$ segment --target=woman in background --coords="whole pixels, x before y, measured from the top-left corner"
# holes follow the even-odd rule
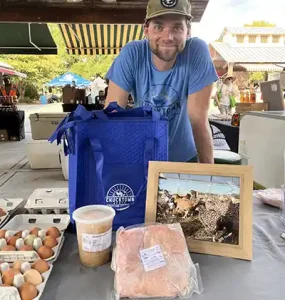
[[[234,89],[233,82],[235,79],[232,75],[227,75],[218,89],[216,96],[216,101],[221,114],[231,115],[232,113],[232,109],[230,97],[235,95],[234,94]]]

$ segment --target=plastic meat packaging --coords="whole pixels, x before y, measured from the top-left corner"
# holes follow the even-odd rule
[[[201,294],[203,289],[198,265],[194,265],[189,253],[184,235],[180,224],[157,224],[141,225],[136,227],[122,228],[118,228],[116,239],[116,245],[113,252],[112,263],[112,268],[115,272],[114,297],[116,300],[122,298],[138,299],[143,298],[154,298],[173,299],[177,297],[184,299],[189,299],[195,293]]]
[[[254,197],[255,197],[264,203],[275,207],[280,208],[282,207],[282,190],[277,188],[268,188],[270,189],[261,190],[257,190],[253,192]]]

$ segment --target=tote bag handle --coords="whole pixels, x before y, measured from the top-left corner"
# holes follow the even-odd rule
[[[96,173],[98,186],[100,194],[103,200],[105,197],[105,190],[103,182],[103,175],[104,159],[103,148],[101,142],[98,138],[90,138],[90,143],[91,145],[96,166]],[[147,139],[145,143],[144,156],[143,160],[144,170],[144,181],[138,191],[136,195],[137,198],[144,190],[145,190],[147,185],[148,171],[148,162],[153,159],[154,155],[155,145],[155,138],[151,138],[153,139]]]

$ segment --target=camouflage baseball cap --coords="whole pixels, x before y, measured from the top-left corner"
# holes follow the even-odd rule
[[[175,14],[182,15],[187,17],[191,20],[193,18],[191,15],[191,5],[189,0],[149,0],[147,7],[146,21],[155,17],[156,17],[168,14]]]

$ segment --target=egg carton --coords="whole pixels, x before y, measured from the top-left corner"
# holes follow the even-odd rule
[[[20,294],[19,293],[16,287],[4,287],[0,288],[0,299],[3,300],[21,300]],[[42,295],[47,282],[52,270],[53,266],[50,262],[49,264],[50,267],[48,271],[42,274],[41,274],[43,278],[43,282],[40,285],[36,286],[38,293],[37,297],[32,300],[39,300]]]
[[[0,208],[2,208],[6,213],[4,216],[0,217],[0,226],[3,226],[8,220],[11,215],[21,204],[24,200],[21,198],[16,198],[14,199],[10,198],[6,198],[4,199],[0,199]]]
[[[61,231],[61,236],[57,240],[58,244],[54,247],[52,249],[55,255],[45,260],[49,262],[53,262],[57,259],[64,242],[64,233],[70,222],[70,216],[65,214],[61,215],[40,215],[36,214],[34,215],[26,214],[23,215],[17,215],[5,225],[2,229],[7,230],[13,231],[15,233],[22,230],[30,230],[35,227],[38,227],[45,230],[53,226],[57,227]],[[32,262],[40,258],[36,251],[0,251],[0,261],[10,262],[14,262],[16,260],[24,260]]]
[[[53,213],[58,214],[62,214],[66,213],[69,214],[69,207],[68,188],[40,188],[35,190],[29,198],[25,206],[30,214],[49,214]]]

